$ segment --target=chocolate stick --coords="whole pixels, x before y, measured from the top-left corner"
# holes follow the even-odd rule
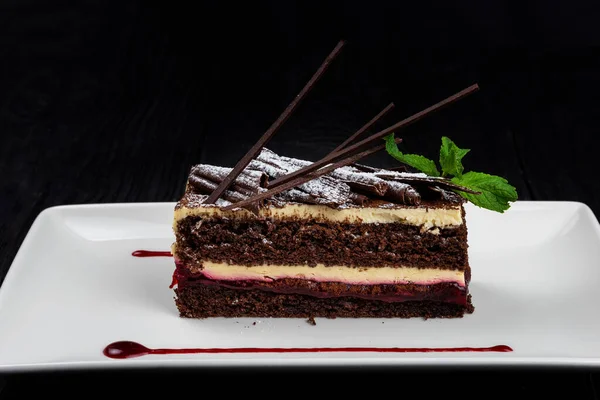
[[[224,210],[229,210],[240,207],[247,207],[258,201],[266,199],[284,191],[295,187],[329,173],[334,170],[355,162],[362,158],[381,150],[385,148],[385,143],[353,155],[308,174],[279,185],[274,188],[253,196],[247,199],[227,206],[222,208]],[[400,143],[403,139],[395,138],[396,143]]]
[[[306,174],[333,162],[350,156],[362,150],[364,147],[385,136],[409,125],[438,110],[443,107],[455,102],[479,89],[478,85],[474,84],[465,89],[415,114],[377,133],[376,133],[361,141],[337,152],[330,154],[306,167],[297,170],[285,176],[275,179],[268,184],[268,188],[272,188],[290,181],[299,176]]]
[[[298,105],[324,73],[327,68],[341,50],[345,42],[341,40],[328,56],[319,68],[299,93],[292,101],[278,118],[263,135],[244,156],[238,162],[227,177],[226,177],[204,202],[208,204],[214,204],[217,200],[241,172],[260,151],[263,147],[279,129],[283,124],[287,120]]]
[[[330,155],[339,151],[345,147],[355,139],[370,128],[371,126],[388,113],[396,105],[392,102],[378,114],[366,124],[333,150],[328,154]]]

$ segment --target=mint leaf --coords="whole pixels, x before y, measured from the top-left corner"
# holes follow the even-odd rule
[[[397,160],[414,168],[430,176],[441,176],[436,166],[435,162],[423,156],[414,154],[403,154],[398,148],[394,140],[394,134],[393,133],[384,137],[386,144],[386,151]]]
[[[461,160],[471,149],[461,149],[451,140],[443,135],[439,161],[442,169],[442,176],[452,175],[453,176],[461,177],[464,170]]]
[[[461,192],[458,193],[466,199],[477,206],[502,213],[507,210],[510,206],[509,202],[513,202],[517,200],[518,196],[515,187],[509,184],[507,180],[501,177],[477,172],[469,172],[459,177],[454,177],[451,181],[459,185],[461,185],[476,191],[481,192],[481,194],[472,194]]]

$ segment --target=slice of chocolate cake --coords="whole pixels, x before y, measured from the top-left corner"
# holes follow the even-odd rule
[[[421,174],[384,170],[354,164],[339,168],[244,208],[234,207],[236,203],[267,191],[268,182],[285,176],[312,163],[307,161],[279,156],[264,147],[213,205],[204,202],[232,169],[206,165],[196,165],[191,170],[184,195],[176,205],[173,226],[176,239],[172,249],[175,259],[176,304],[182,317],[200,318],[215,317],[402,317],[460,317],[473,311],[468,289],[471,273],[469,264],[464,199],[453,192],[456,188],[449,180]]]

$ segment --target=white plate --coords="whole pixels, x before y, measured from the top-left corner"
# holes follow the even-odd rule
[[[192,320],[179,318],[169,286],[174,266],[171,258],[137,258],[130,255],[136,249],[169,250],[173,239],[171,227],[173,203],[65,206],[48,209],[39,215],[22,245],[0,290],[0,371],[23,371],[80,368],[183,366],[287,366],[408,365],[432,366],[513,365],[600,366],[600,230],[596,218],[586,205],[572,202],[519,202],[503,215],[467,205],[472,279],[470,287],[476,311],[462,319],[445,320],[397,319],[317,319],[315,327],[300,319],[220,319]],[[149,355],[127,359],[111,359],[102,354],[106,345],[121,340],[135,341],[152,348],[325,347],[485,347],[508,344],[515,351],[507,353],[374,353],[283,353]]]

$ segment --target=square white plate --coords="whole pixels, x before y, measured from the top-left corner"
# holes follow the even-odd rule
[[[314,327],[302,319],[220,319],[192,320],[179,318],[169,286],[174,266],[170,257],[146,258],[132,257],[131,253],[137,249],[168,250],[174,239],[171,228],[173,203],[159,203],[64,206],[47,209],[34,222],[15,259],[0,290],[0,371],[31,371],[72,368],[151,367],[168,366],[345,366],[356,365],[441,366],[505,365],[600,366],[600,228],[592,211],[585,204],[570,202],[517,202],[503,215],[467,205],[472,280],[470,288],[476,308],[474,314],[453,320],[391,319],[317,319]],[[111,359],[102,354],[106,345],[119,340],[131,340],[152,348],[213,348],[384,347],[420,348],[509,346],[515,351],[506,353],[378,353],[374,352],[199,354],[153,355],[127,359]]]

